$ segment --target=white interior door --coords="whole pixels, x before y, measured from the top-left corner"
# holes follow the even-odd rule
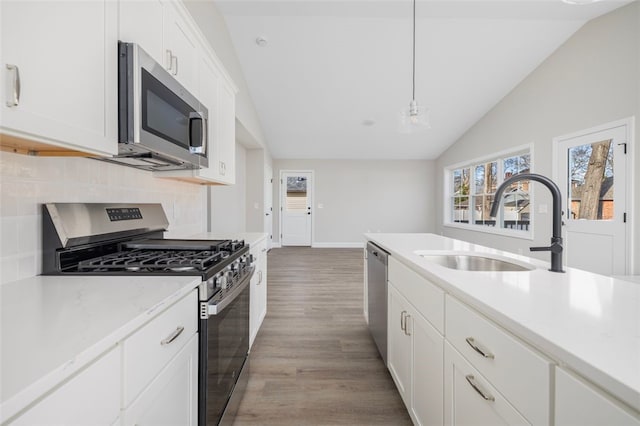
[[[281,174],[281,186],[280,191],[281,197],[281,244],[284,246],[310,246],[312,241],[312,196],[313,192],[312,183],[312,172],[287,172],[283,171]]]
[[[272,168],[269,164],[265,164],[265,173],[264,177],[265,179],[264,198],[265,196],[264,203],[265,212],[264,221],[264,229],[267,234],[267,250],[271,249],[273,240],[272,236],[273,232],[273,183]]]
[[[567,265],[605,275],[623,275],[628,273],[627,232],[627,220],[631,220],[627,208],[627,186],[632,184],[627,175],[629,125],[619,123],[568,137],[555,139],[558,159],[556,175],[563,197],[565,244],[565,260]]]

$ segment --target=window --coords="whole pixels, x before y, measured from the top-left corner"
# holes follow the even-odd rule
[[[446,183],[447,208],[445,224],[477,230],[498,233],[517,231],[526,231],[519,233],[528,236],[530,227],[530,204],[529,181],[519,181],[506,188],[504,192],[500,210],[497,218],[490,217],[490,212],[497,188],[505,180],[515,175],[529,172],[531,168],[531,149],[527,148],[486,159],[473,161],[468,163],[447,168],[445,172],[447,176]]]

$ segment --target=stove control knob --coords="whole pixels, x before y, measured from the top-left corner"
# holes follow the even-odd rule
[[[220,287],[220,288],[225,289],[226,289],[228,285],[227,279],[228,278],[224,275],[217,278],[216,281]]]

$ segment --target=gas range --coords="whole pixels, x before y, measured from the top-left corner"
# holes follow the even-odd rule
[[[226,290],[250,271],[253,259],[249,252],[249,247],[244,241],[230,240],[202,240],[166,239],[161,236],[169,226],[161,204],[142,204],[52,203],[43,206],[43,275],[68,274],[89,275],[192,275],[201,277],[200,300],[205,301],[221,290]]]
[[[233,240],[180,240],[163,238],[163,233],[168,227],[168,222],[161,204],[50,203],[43,206],[43,274],[118,275],[122,276],[145,275],[187,275],[200,276],[198,311],[199,322],[198,385],[198,425],[233,424],[233,417],[248,379],[248,371],[245,367],[249,349],[250,281],[254,271],[253,260],[247,243]]]

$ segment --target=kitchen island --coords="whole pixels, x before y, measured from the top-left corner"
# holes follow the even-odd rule
[[[634,419],[639,418],[640,404],[640,286],[634,283],[607,277],[572,268],[566,268],[566,273],[555,273],[548,271],[549,263],[433,234],[365,234],[366,239],[374,242],[389,252],[392,259],[432,283],[443,292],[447,303],[442,309],[452,311],[458,301],[480,314],[479,319],[485,317],[539,353],[552,367],[559,366],[577,375],[615,399],[622,401]],[[531,270],[519,271],[467,271],[452,269],[429,261],[420,255],[462,253],[497,257],[528,266]],[[448,322],[440,333],[448,339]],[[554,383],[554,369],[550,368],[550,384]],[[389,320],[390,328],[398,321],[394,318]]]

